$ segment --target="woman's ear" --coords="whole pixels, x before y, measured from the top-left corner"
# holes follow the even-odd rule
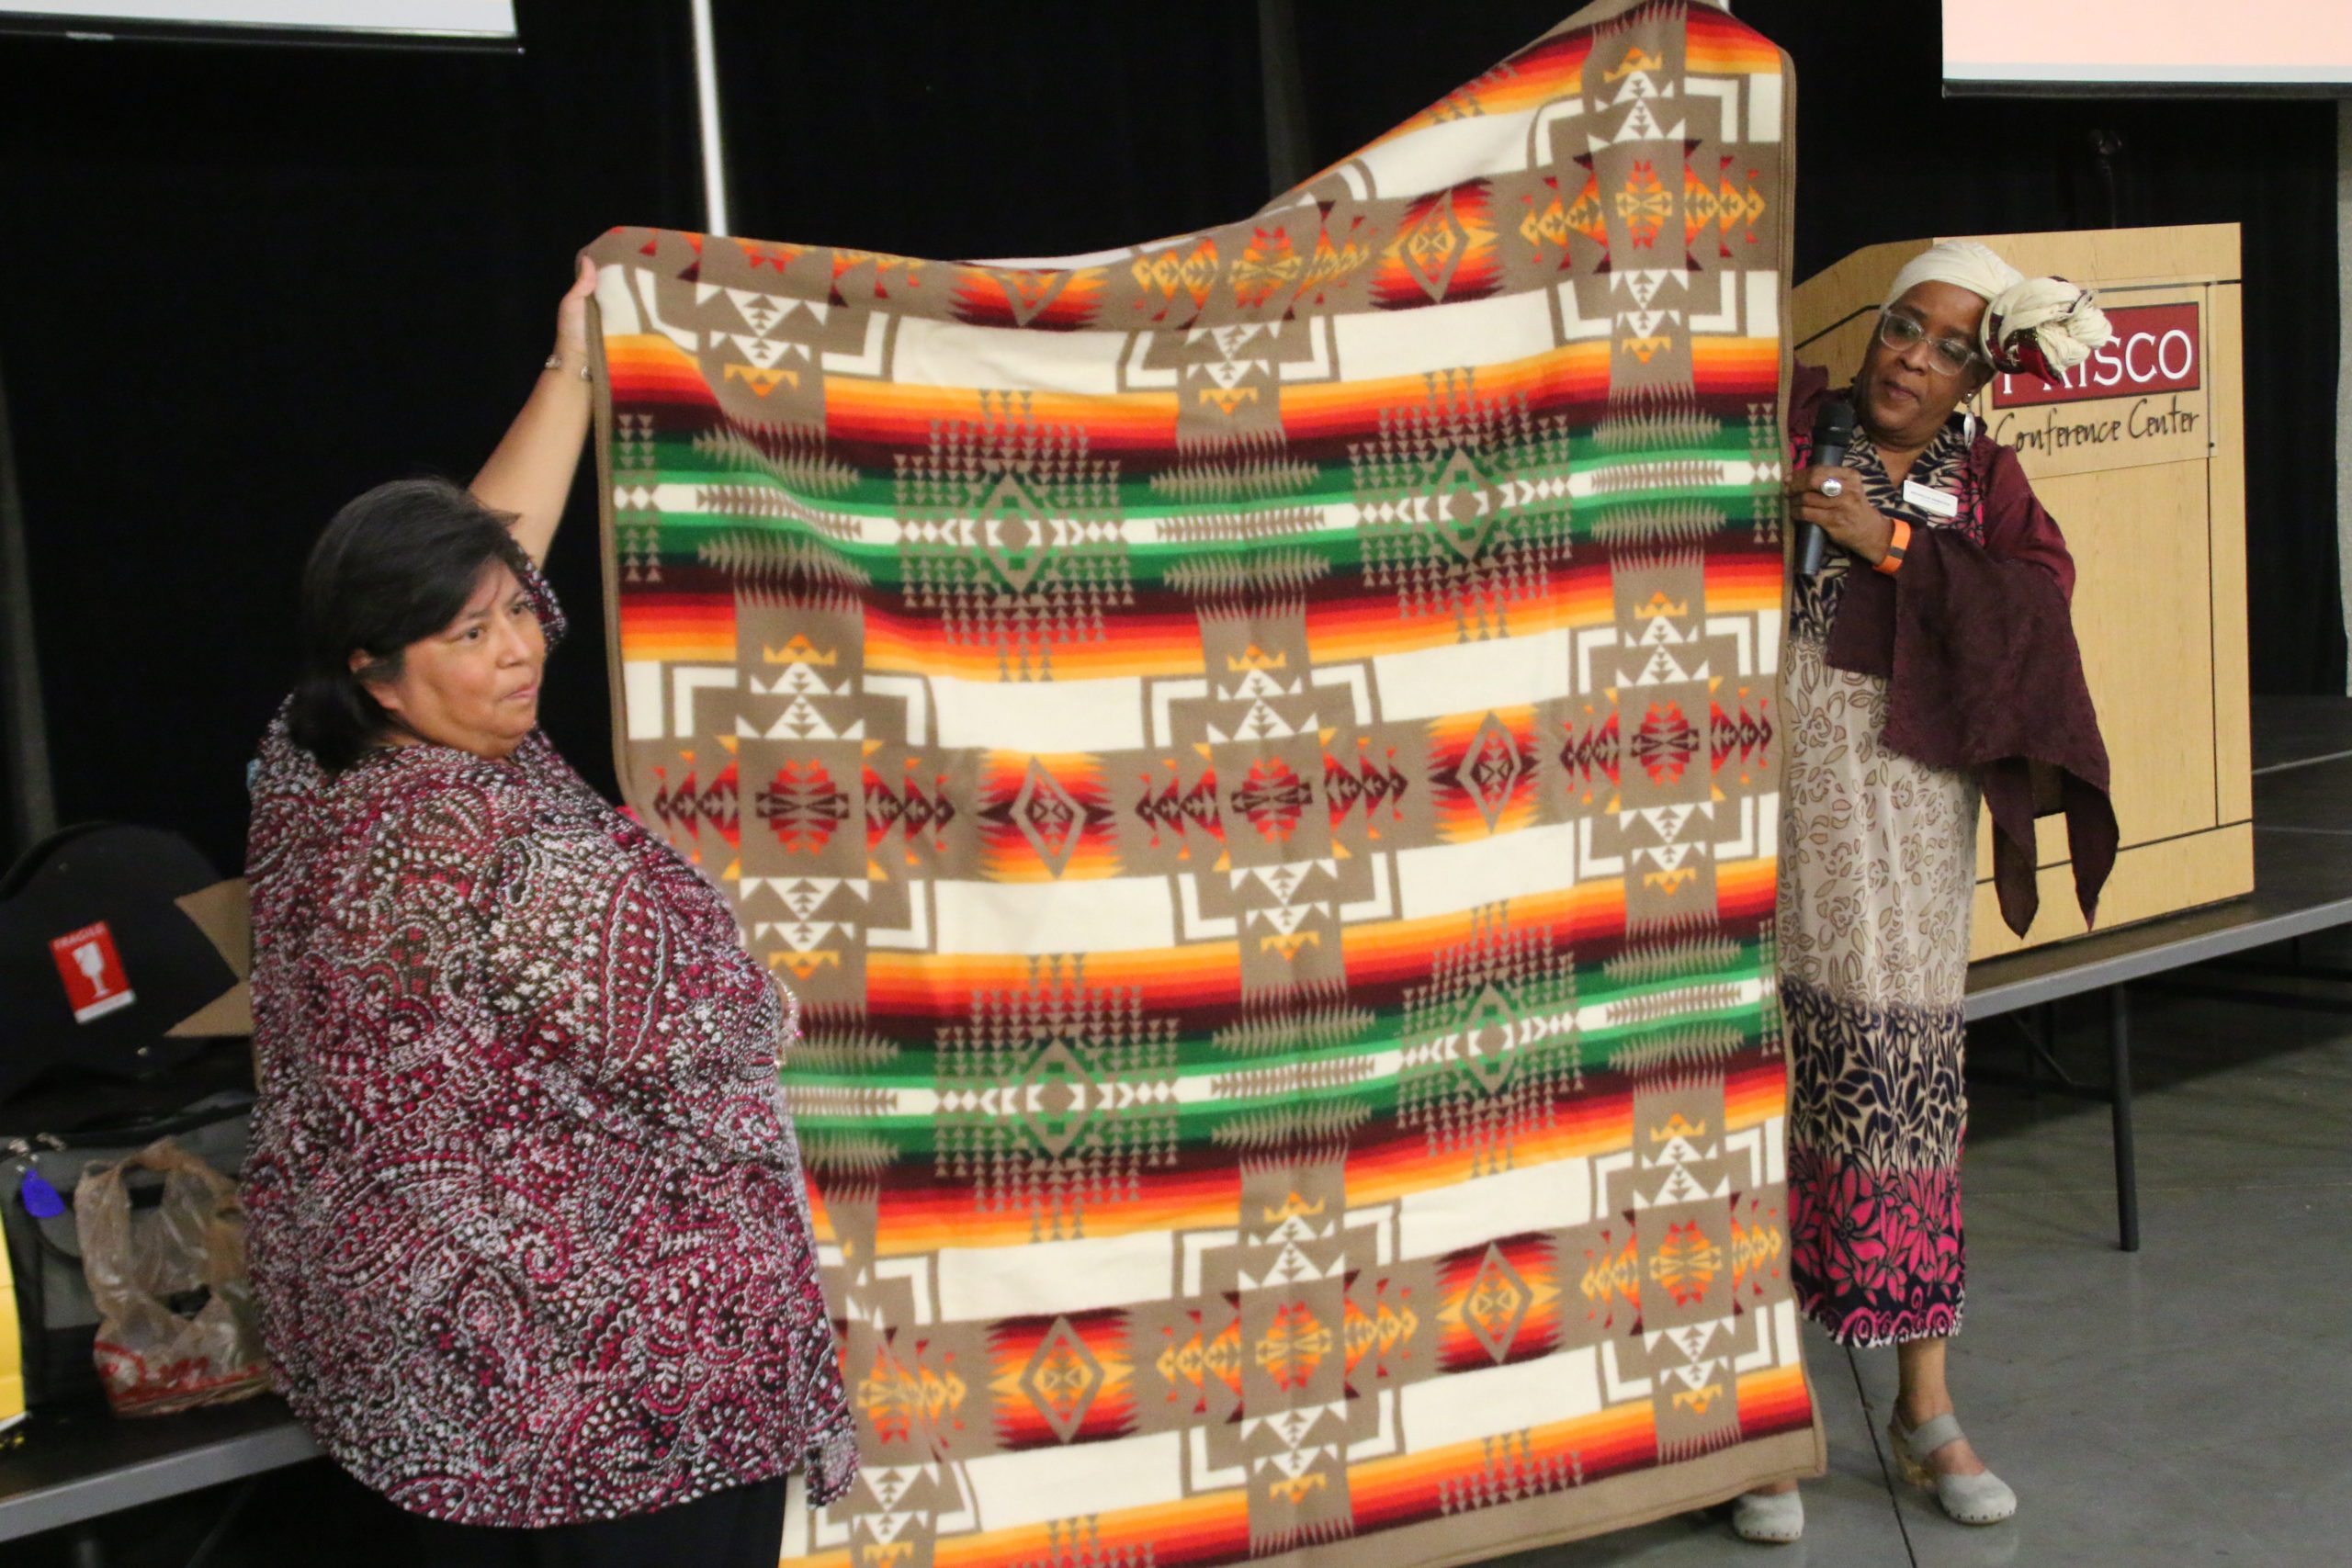
[[[397,715],[402,709],[398,686],[390,681],[368,679],[361,672],[371,668],[381,670],[385,662],[362,649],[354,649],[348,657],[347,667],[353,675],[360,677],[360,685],[385,712]]]

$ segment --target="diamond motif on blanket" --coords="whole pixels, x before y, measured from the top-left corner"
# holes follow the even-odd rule
[[[1515,1339],[1532,1303],[1532,1292],[1498,1247],[1488,1246],[1464,1302],[1463,1316],[1492,1359],[1502,1362]]]
[[[789,853],[816,854],[821,852],[850,816],[849,798],[820,761],[786,761],[756,797],[757,814],[771,826],[781,846]]]
[[[1478,808],[1490,832],[1497,829],[1518,790],[1521,778],[1532,770],[1531,761],[1523,757],[1518,739],[1491,713],[1485,717],[1455,776]]]
[[[1056,1040],[1035,1060],[1023,1078],[1020,1117],[1039,1145],[1054,1156],[1065,1155],[1082,1137],[1102,1091],[1066,1043]]]
[[[1408,990],[1398,1110],[1403,1124],[1426,1127],[1432,1147],[1467,1147],[1476,1153],[1478,1168],[1508,1169],[1518,1139],[1551,1125],[1553,1096],[1577,1078],[1578,1069],[1574,965],[1546,940],[1506,929],[1500,909],[1476,910],[1472,939],[1437,953],[1432,986]]]
[[[1015,800],[1011,816],[1029,843],[1057,876],[1061,874],[1081,838],[1087,817],[1081,805],[1040,761],[1034,759]]]
[[[1433,380],[1426,401],[1383,412],[1378,439],[1351,444],[1357,502],[1362,509],[1366,581],[1396,589],[1400,609],[1409,616],[1451,613],[1467,641],[1507,635],[1509,605],[1548,591],[1552,571],[1568,558],[1570,496],[1562,479],[1571,466],[1565,423],[1530,417],[1522,396],[1484,397],[1467,374]]]
[[[1091,1404],[1105,1380],[1100,1362],[1065,1319],[1057,1319],[1023,1372],[1021,1384],[1061,1440],[1069,1441],[1077,1436]]]
[[[1032,419],[1024,394],[990,394],[983,398],[984,418],[933,425],[925,452],[899,457],[895,493],[904,525],[900,551],[909,606],[940,613],[952,640],[994,647],[1007,679],[1050,679],[1053,647],[1100,640],[1104,612],[1129,602],[1132,591],[1125,547],[1118,534],[1117,463],[1092,458],[1085,427],[1046,424]]]
[[[1255,1360],[1284,1389],[1304,1387],[1337,1343],[1333,1333],[1305,1303],[1291,1303],[1277,1310],[1269,1330],[1255,1348]]]
[[[1400,238],[1399,250],[1413,276],[1433,299],[1442,298],[1455,265],[1468,247],[1469,238],[1456,217],[1450,198],[1441,198]]]
[[[1231,804],[1267,841],[1287,841],[1296,829],[1306,807],[1313,802],[1313,791],[1280,757],[1260,758],[1231,799]],[[1275,889],[1286,898],[1288,887]]]
[[[1672,1225],[1651,1260],[1650,1276],[1679,1303],[1686,1306],[1704,1296],[1724,1264],[1723,1251],[1704,1235],[1697,1222],[1685,1222]]]
[[[979,1209],[1025,1212],[1038,1239],[1080,1236],[1087,1210],[1134,1199],[1141,1174],[1173,1159],[1177,1124],[1175,1022],[1165,1017],[1146,1017],[1134,989],[1101,990],[1087,985],[1079,964],[1040,961],[1029,984],[1016,991],[975,994],[970,1022],[939,1031],[939,1169],[946,1178],[972,1182]]]
[[[1699,733],[1678,704],[1668,702],[1650,705],[1633,741],[1634,756],[1654,781],[1665,785],[1679,782],[1698,750]]]

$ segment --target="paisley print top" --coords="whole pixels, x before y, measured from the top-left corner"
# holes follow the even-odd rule
[[[596,796],[537,730],[504,761],[426,744],[375,750],[332,778],[289,739],[281,715],[259,749],[249,845],[255,947],[253,986],[261,1092],[245,1179],[252,1272],[266,1341],[286,1398],[327,1450],[361,1481],[414,1512],[465,1524],[536,1527],[639,1513],[805,1466],[812,1502],[831,1501],[854,1480],[854,1442],[817,1270],[797,1146],[775,1074],[791,1023],[777,988],[743,946],[727,901],[672,852]],[[537,574],[527,583],[553,641],[562,623]]]

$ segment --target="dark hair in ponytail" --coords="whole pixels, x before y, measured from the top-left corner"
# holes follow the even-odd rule
[[[347,502],[328,524],[311,551],[302,576],[300,633],[301,666],[287,716],[290,736],[331,772],[341,771],[397,724],[368,691],[364,680],[399,680],[405,648],[447,627],[462,612],[492,562],[503,562],[522,576],[527,560],[509,531],[510,519],[447,480],[421,478],[379,485]],[[355,671],[349,662],[354,651],[368,654],[370,661]]]

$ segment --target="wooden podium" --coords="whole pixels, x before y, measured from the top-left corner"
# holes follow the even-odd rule
[[[2031,377],[1995,378],[1975,405],[1996,438],[2017,448],[2037,492],[2062,527],[2079,568],[2073,618],[2110,759],[2122,846],[2098,912],[2101,930],[2243,895],[2254,888],[2244,546],[2244,457],[2238,227],[2232,225],[1977,236],[2028,275],[2057,275],[2095,288],[2118,338],[2055,389]],[[1895,272],[1934,240],[1879,244],[1855,253],[1794,289],[1795,358],[1826,368],[1838,387],[1852,378]],[[1991,884],[1990,822],[1981,824],[1972,959],[1987,957],[2082,934],[2062,822],[2041,823],[2041,910],[2028,937],[2016,939],[1999,919]]]

